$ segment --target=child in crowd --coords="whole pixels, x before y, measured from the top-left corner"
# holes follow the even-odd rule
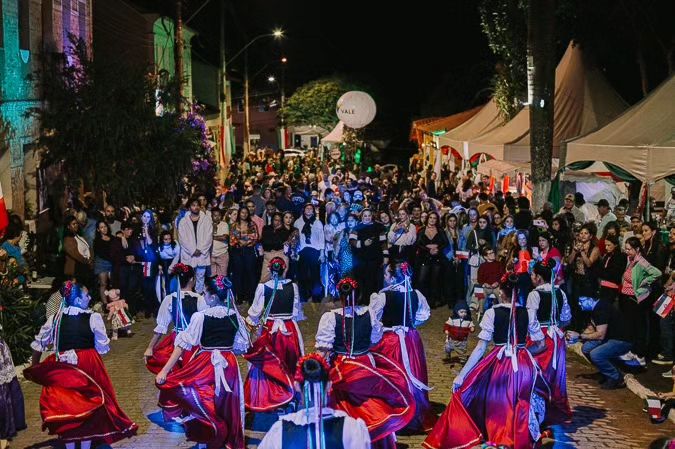
[[[108,311],[107,320],[111,322],[112,328],[112,340],[117,340],[120,329],[128,336],[132,336],[131,325],[135,322],[129,317],[128,310],[128,306],[125,300],[120,297],[120,289],[111,289],[104,292],[107,299],[107,303],[106,307]]]
[[[453,310],[453,315],[448,319],[444,325],[444,332],[446,336],[445,350],[449,360],[453,351],[457,353],[462,363],[466,362],[467,352],[468,337],[470,333],[474,332],[475,328],[471,318],[469,307],[464,301],[458,301]]]
[[[477,283],[474,289],[474,297],[470,309],[482,312],[491,306],[492,299],[496,298],[498,294],[498,289],[500,280],[504,273],[504,266],[496,260],[496,251],[492,248],[487,246],[482,249],[482,254],[484,261],[479,267],[477,277]],[[485,304],[487,298],[492,297],[487,300],[489,304]]]

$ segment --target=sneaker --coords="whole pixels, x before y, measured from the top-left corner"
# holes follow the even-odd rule
[[[668,371],[661,373],[662,377],[667,378],[673,378],[673,375],[672,370],[668,370]]]
[[[612,390],[624,388],[626,387],[626,385],[622,378],[621,380],[620,378],[618,379],[609,379],[599,387],[602,389],[605,390]]]
[[[663,355],[664,354],[659,354],[656,358],[652,360],[652,363],[660,365],[672,365],[673,361],[672,357],[668,357]]]
[[[625,363],[627,366],[636,367],[642,367],[642,368],[646,367],[646,362],[644,357],[640,357],[634,356],[634,359],[626,361]]]
[[[619,357],[620,360],[625,361],[630,361],[636,358],[636,356],[630,351],[625,354]]]

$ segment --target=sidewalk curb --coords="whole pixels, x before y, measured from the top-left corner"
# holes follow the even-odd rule
[[[642,400],[646,400],[647,396],[655,396],[656,394],[651,390],[643,385],[635,378],[633,374],[626,374],[624,377],[624,381],[628,389]],[[590,365],[590,363],[583,354],[581,350],[582,345],[580,342],[567,347],[579,356],[585,364]],[[668,417],[671,422],[675,423],[675,410],[671,410]]]

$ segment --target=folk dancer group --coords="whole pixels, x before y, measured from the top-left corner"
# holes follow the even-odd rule
[[[369,296],[361,293],[358,282],[344,277],[337,285],[340,306],[324,313],[317,328],[315,353],[306,355],[298,323],[303,317],[297,284],[284,278],[286,260],[275,256],[268,264],[271,279],[259,284],[246,318],[240,316],[229,279],[220,275],[206,280],[203,296],[194,293],[195,277],[194,269],[179,263],[173,268],[177,289],[162,300],[154,333],[145,353],[146,367],[155,375],[163,417],[183,424],[187,439],[198,443],[199,448],[244,449],[244,412],[292,411],[275,423],[260,444],[261,449],[290,448],[396,449],[396,432],[429,432],[423,446],[430,449],[463,448],[487,441],[519,449],[532,448],[542,437],[545,427],[570,420],[571,413],[567,398],[564,326],[572,318],[565,294],[555,287],[556,266],[553,260],[533,263],[529,272],[534,289],[527,295],[527,304],[521,306],[518,275],[505,274],[498,287],[498,303],[483,314],[478,344],[454,382],[451,402],[438,419],[429,405],[427,365],[422,341],[417,329],[430,317],[430,307],[422,293],[411,287],[411,268],[405,263],[388,265],[384,271],[384,288]],[[34,341],[33,365],[25,370],[26,378],[43,386],[40,407],[44,427],[72,449],[79,443],[82,449],[88,449],[93,444],[109,444],[135,434],[137,427],[118,406],[112,384],[99,354],[108,352],[108,340],[101,315],[90,310],[87,287],[68,281],[60,289],[64,300],[59,312],[47,321]],[[249,373],[243,377],[236,359],[241,354],[249,363]],[[40,363],[40,354],[52,346],[55,352]],[[494,341],[494,349],[485,356],[489,343]]]

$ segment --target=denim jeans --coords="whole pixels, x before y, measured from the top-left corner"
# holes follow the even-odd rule
[[[608,340],[603,342],[599,341],[588,341],[583,344],[582,349],[583,353],[599,370],[606,378],[617,381],[621,379],[621,373],[614,365],[612,361],[631,350],[632,346],[629,342],[618,340]]]
[[[673,357],[673,347],[675,339],[675,330],[674,332],[675,324],[675,312],[671,312],[666,318],[661,318],[660,322],[661,340],[661,354],[670,359],[674,358]]]

